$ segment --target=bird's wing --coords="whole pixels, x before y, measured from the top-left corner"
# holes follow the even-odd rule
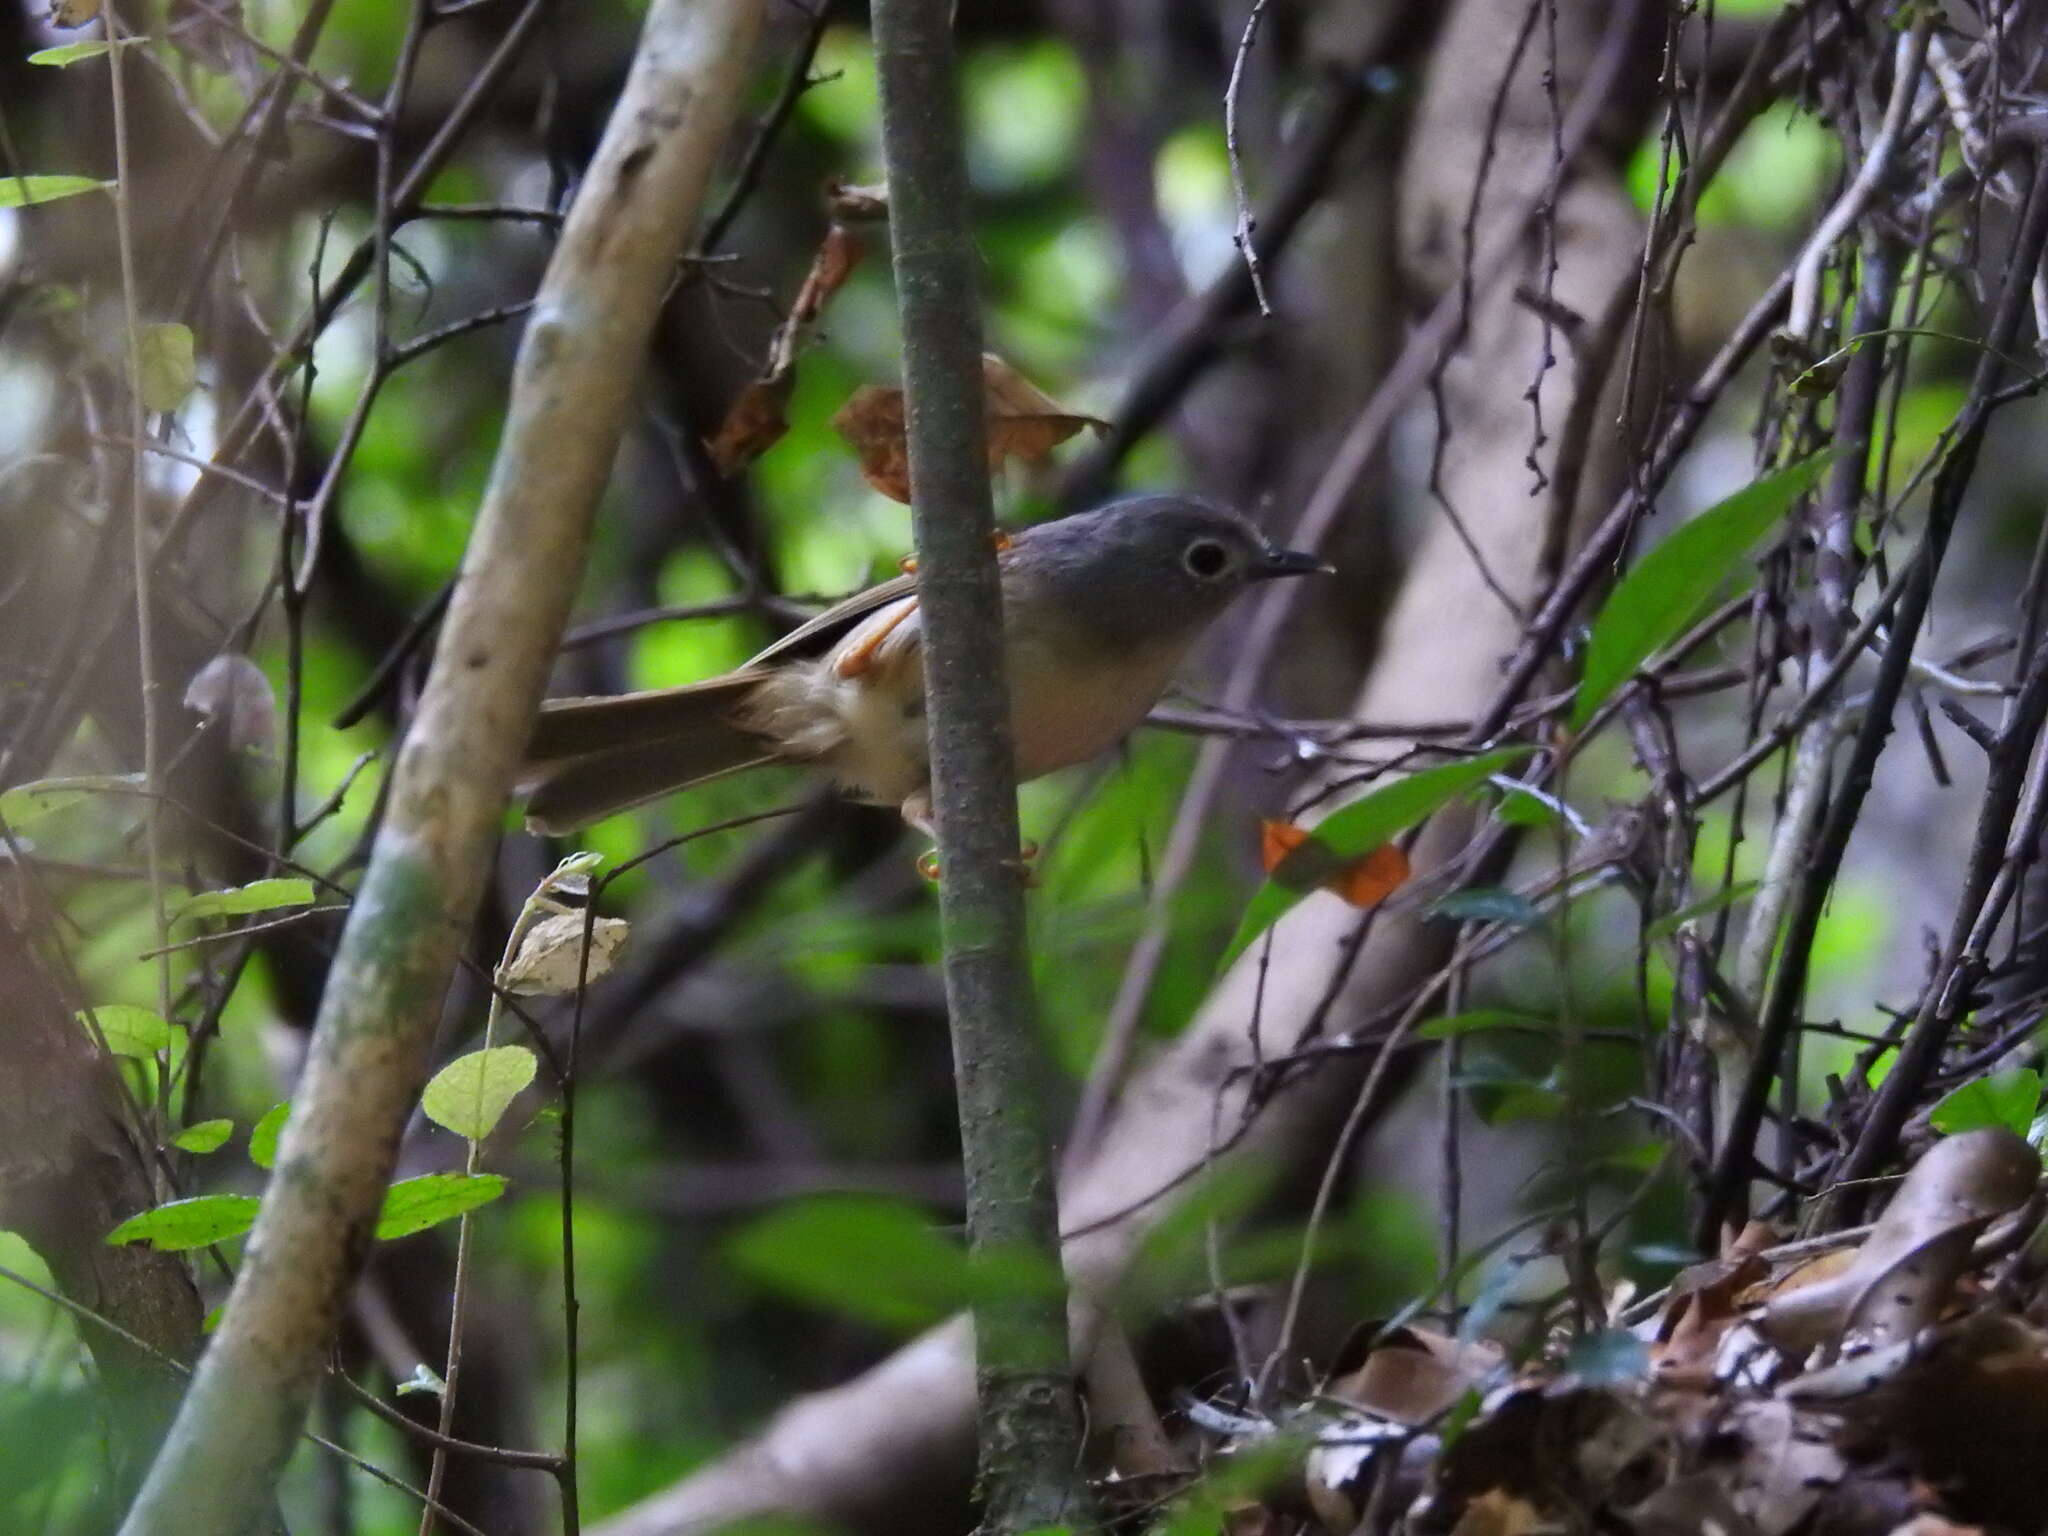
[[[740,670],[750,672],[789,660],[816,657],[826,653],[864,619],[916,590],[916,574],[910,573],[890,579],[847,598],[810,619],[757,654]]]

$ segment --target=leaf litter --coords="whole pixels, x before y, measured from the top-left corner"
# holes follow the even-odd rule
[[[2048,1323],[2002,1291],[1997,1278],[2041,1224],[2041,1159],[2021,1135],[1995,1125],[1937,1139],[1906,1176],[1875,1226],[1798,1243],[1758,1221],[1729,1236],[1721,1254],[1682,1271],[1665,1291],[1630,1307],[1628,1287],[1608,1299],[1609,1327],[1552,1328],[1519,1357],[1500,1344],[1408,1321],[1358,1329],[1366,1340],[1295,1402],[1246,1409],[1228,1393],[1179,1405],[1175,1449],[1211,1477],[1232,1464],[1257,1465],[1259,1477],[1222,1513],[1222,1529],[1268,1536],[1567,1536],[2023,1536],[2043,1529],[2048,1486]],[[1107,1503],[1156,1509],[1163,1491],[1133,1478],[1106,1486]]]

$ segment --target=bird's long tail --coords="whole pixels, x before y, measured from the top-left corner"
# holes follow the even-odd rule
[[[692,784],[776,760],[761,738],[739,727],[734,719],[760,678],[741,673],[693,685],[617,696],[553,700],[543,705],[527,747],[520,778],[530,829],[547,834],[562,834]]]

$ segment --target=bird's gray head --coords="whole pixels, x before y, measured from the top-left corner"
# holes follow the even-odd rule
[[[1247,518],[1223,506],[1190,497],[1157,493],[1128,498],[1033,528],[1019,537],[1007,561],[1013,576],[1069,622],[1085,628],[1096,643],[1131,644],[1184,635],[1212,620],[1252,582],[1328,569],[1316,556],[1274,547]]]

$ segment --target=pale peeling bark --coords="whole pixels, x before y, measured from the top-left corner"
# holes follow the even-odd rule
[[[969,1332],[957,1321],[925,1335],[855,1382],[790,1404],[755,1440],[598,1528],[602,1536],[687,1536],[752,1516],[781,1512],[878,1528],[920,1513],[916,1498],[936,1480],[960,1479],[975,1410]],[[1095,1315],[1090,1300],[1110,1294],[1142,1242],[1178,1204],[1173,1195],[1132,1210],[1133,1203],[1210,1157],[1213,1132],[1238,1125],[1253,1055],[1250,1028],[1259,973],[1255,952],[1225,977],[1184,1035],[1128,1085],[1097,1147],[1066,1182],[1061,1201],[1065,1254],[1082,1348]],[[1542,320],[1513,297],[1513,279],[1478,292],[1467,343],[1444,377],[1449,432],[1442,485],[1495,577],[1526,607],[1549,530],[1548,497],[1531,493],[1529,388],[1543,351]],[[1387,622],[1377,664],[1353,706],[1359,719],[1435,719],[1480,713],[1500,688],[1502,661],[1521,637],[1521,621],[1493,594],[1455,530],[1439,513],[1414,557]],[[1464,0],[1444,26],[1412,135],[1400,225],[1403,263],[1420,298],[1431,302],[1460,281],[1463,224],[1493,101],[1529,0]],[[1594,323],[1631,299],[1643,232],[1613,164],[1589,153],[1566,181],[1557,203],[1557,302]],[[1358,914],[1332,899],[1302,902],[1278,928],[1259,1024],[1267,1045],[1291,1039],[1317,1011],[1341,961]],[[1550,176],[1553,125],[1540,77],[1548,60],[1540,32],[1509,86],[1476,230],[1482,248]],[[1270,1103],[1215,1164],[1283,1164],[1323,1148],[1358,1084],[1354,1073],[1335,1067],[1299,1080]],[[1444,960],[1445,926],[1383,916],[1339,989],[1328,1032],[1399,998]],[[1564,109],[1593,70],[1615,8],[1599,0],[1562,0],[1558,7],[1558,91]],[[1582,378],[1573,349],[1557,336],[1541,399],[1552,441],[1579,391],[1604,388],[1606,375]],[[1413,853],[1419,877],[1464,847],[1470,820],[1454,812],[1441,815]],[[1616,488],[1618,434],[1595,433],[1600,458],[1581,478],[1579,507],[1604,506]],[[1626,76],[1646,78],[1640,50]]]
[[[516,764],[583,566],[589,526],[629,415],[646,343],[733,117],[763,0],[656,0],[625,88],[563,230],[522,339],[505,432],[418,712],[394,768],[389,810],[343,937],[273,1178],[219,1334],[204,1356],[169,1437],[122,1529],[125,1536],[241,1536],[259,1522],[297,1436],[344,1301],[366,1251],[403,1125],[423,1077],[439,1002],[481,887]]]

